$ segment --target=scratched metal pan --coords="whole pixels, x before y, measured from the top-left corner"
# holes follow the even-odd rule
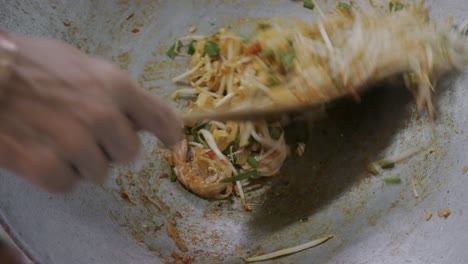
[[[134,164],[113,169],[113,173],[104,186],[81,186],[70,194],[54,195],[42,192],[8,173],[0,174],[0,223],[26,253],[37,263],[45,264],[112,263],[172,263],[171,253],[178,250],[173,240],[168,237],[165,224],[169,220],[175,222],[179,233],[195,263],[242,263],[234,247],[242,248],[246,254],[253,255],[301,244],[333,233],[337,237],[316,248],[276,260],[271,263],[468,263],[468,224],[468,174],[463,175],[463,168],[468,165],[468,88],[468,74],[454,74],[439,82],[435,98],[438,116],[436,121],[437,147],[430,153],[424,153],[380,176],[369,176],[365,168],[370,161],[426,144],[430,134],[426,116],[416,114],[411,96],[400,86],[383,86],[373,90],[363,97],[360,104],[344,100],[327,111],[327,117],[309,127],[309,140],[304,158],[290,158],[279,176],[259,182],[263,188],[246,196],[253,205],[252,213],[243,212],[237,198],[215,201],[202,199],[187,191],[179,184],[159,177],[169,170],[157,141],[147,135],[142,135],[143,150],[140,159]],[[2,28],[23,33],[60,38],[91,54],[111,59],[129,71],[146,89],[167,98],[177,87],[170,82],[171,78],[184,71],[188,61],[182,58],[171,61],[164,54],[176,37],[187,34],[190,26],[197,25],[197,34],[207,34],[221,27],[242,28],[246,30],[259,21],[274,16],[293,16],[309,20],[317,17],[317,12],[304,9],[301,2],[288,0],[228,1],[197,0],[191,1],[117,0],[113,1],[33,0],[0,0],[0,24]],[[437,19],[452,15],[457,24],[467,18],[468,6],[464,0],[433,1],[431,15]],[[381,178],[391,175],[402,178],[401,184],[388,185]],[[438,218],[437,211],[449,207],[452,213],[447,219]],[[291,134],[300,134],[305,128],[299,124],[289,129]],[[121,198],[120,191],[127,191],[133,202]],[[413,179],[420,198],[415,198],[411,188]],[[425,221],[427,211],[435,213],[431,220]],[[325,1],[321,7],[331,6],[333,1]]]

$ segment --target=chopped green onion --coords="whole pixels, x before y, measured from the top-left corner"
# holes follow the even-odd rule
[[[282,133],[282,129],[279,127],[271,127],[270,125],[269,129],[268,127],[269,133],[271,137],[272,138],[276,140],[277,140],[281,137]]]
[[[271,25],[267,23],[258,23],[257,25],[259,29],[263,30],[271,28]]]
[[[393,168],[395,167],[395,163],[392,161],[386,160],[382,160],[377,163],[380,167],[380,168],[384,169],[388,169]]]
[[[249,139],[248,138],[248,143],[246,147],[247,149],[251,149],[256,142],[257,144],[257,142],[251,135]]]
[[[394,10],[397,11],[399,11],[403,9],[404,7],[404,5],[400,3],[397,3]]]
[[[209,41],[205,46],[205,52],[208,56],[213,57],[218,56],[219,54],[219,46],[215,43],[211,41]]]
[[[248,42],[249,41],[251,37],[245,34],[239,34],[239,36],[242,40],[244,42]]]
[[[395,1],[393,0],[389,2],[389,8],[391,12],[394,11],[399,11],[403,9],[404,7],[404,5],[398,1]]]
[[[182,43],[180,40],[177,40],[169,49],[166,54],[168,54],[166,55],[172,59],[174,59],[177,55],[177,54],[180,50],[183,44]]]
[[[314,5],[313,1],[311,0],[304,0],[303,5],[303,7],[308,9],[313,10],[315,6]]]
[[[197,132],[198,131],[196,131],[192,129],[191,132],[191,134],[193,138],[194,142],[198,143],[202,143],[202,142]]]
[[[339,2],[338,5],[340,7],[349,11],[351,10],[351,5],[348,4],[343,2]]]
[[[405,83],[406,84],[408,89],[413,90],[411,89],[416,89],[418,87],[418,83],[415,76],[414,72],[406,72],[403,76]]]
[[[196,130],[204,129],[209,131],[211,128],[211,124],[207,123],[204,124],[197,128],[199,129]]]
[[[228,178],[223,179],[218,182],[222,183],[227,183],[234,182],[246,179],[253,177],[257,175],[257,170],[254,169],[254,170],[239,174],[235,176]]]
[[[400,184],[401,182],[401,178],[394,176],[390,176],[392,177],[387,177],[383,178],[383,180],[385,183],[392,184]]]
[[[248,156],[247,161],[247,162],[251,167],[255,169],[256,168],[259,166],[259,162],[255,159],[256,158],[252,156]]]
[[[200,131],[202,129],[208,130],[208,132],[211,128],[211,124],[207,123],[203,123],[203,124],[198,125],[190,129],[190,130],[189,134],[193,136],[195,142],[198,143],[202,143],[202,139],[201,141],[199,134],[198,136],[198,131]]]
[[[194,41],[193,41],[191,42],[190,43],[188,49],[188,53],[189,55],[193,55],[195,53],[195,49],[193,43],[194,45]]]
[[[171,168],[171,172],[169,176],[169,178],[171,182],[175,182],[177,181],[177,177],[175,173],[174,168]]]
[[[280,85],[281,83],[278,79],[273,77],[269,77],[267,83],[268,86],[270,87],[274,87]]]
[[[237,132],[236,137],[234,143],[237,147],[238,146],[240,145],[240,132]]]
[[[264,48],[266,49],[262,49],[262,52],[261,50],[262,55],[269,56],[271,56],[275,54],[273,50],[272,49]]]
[[[291,46],[290,50],[286,53],[277,53],[275,54],[276,58],[277,61],[282,63],[286,70],[287,71],[292,67],[294,59],[295,59],[295,51],[293,47]]]

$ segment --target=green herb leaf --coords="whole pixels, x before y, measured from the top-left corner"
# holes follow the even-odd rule
[[[177,181],[177,177],[175,173],[174,168],[171,168],[171,172],[170,173],[169,178],[171,182],[175,182]]]
[[[205,45],[205,52],[208,56],[213,57],[218,56],[219,54],[219,46],[215,43],[211,41],[210,41],[206,44]]]
[[[246,179],[253,177],[257,175],[257,170],[254,169],[254,170],[239,174],[235,176],[228,178],[223,179],[218,182],[222,183],[227,183],[234,182]]]
[[[308,9],[313,10],[315,6],[314,5],[312,0],[304,0],[303,5],[303,7]]]
[[[259,162],[255,159],[256,158],[252,156],[248,156],[247,161],[247,162],[251,167],[255,169],[256,168],[259,166]]]
[[[194,45],[194,41],[193,41],[191,42],[190,43],[188,49],[188,53],[189,55],[193,55],[195,53],[195,49],[193,43]]]
[[[400,184],[401,182],[401,178],[394,176],[390,176],[392,177],[386,177],[382,179],[385,183],[392,184]]]
[[[272,138],[276,140],[277,140],[281,137],[282,133],[282,129],[279,127],[271,127],[270,125],[269,129],[268,127],[269,133],[271,137]]]
[[[166,55],[172,59],[174,59],[177,55],[177,54],[180,50],[182,46],[183,45],[181,41],[178,40],[170,47],[166,54],[168,54]]]
[[[345,9],[349,11],[351,10],[351,5],[348,4],[343,2],[339,2],[338,5],[340,7]]]

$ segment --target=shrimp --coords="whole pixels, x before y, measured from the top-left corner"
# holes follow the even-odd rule
[[[188,161],[187,159],[188,153],[188,143],[186,138],[174,147],[173,152],[174,171],[179,181],[188,189],[200,196],[208,198],[223,199],[231,195],[233,188],[232,183],[219,183],[220,180],[231,177],[232,172],[229,167],[229,165],[225,160],[221,160],[215,155],[211,149],[200,147],[195,147],[193,150],[193,159]]]

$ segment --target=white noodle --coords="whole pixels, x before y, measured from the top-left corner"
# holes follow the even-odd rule
[[[206,147],[202,144],[195,142],[189,142],[189,145],[196,147],[200,147],[203,148]]]
[[[210,124],[220,129],[224,130],[226,129],[226,125],[224,123],[217,121],[210,121]]]
[[[334,235],[330,235],[325,237],[311,241],[307,243],[293,247],[277,251],[267,254],[254,257],[247,258],[243,259],[247,262],[255,262],[268,260],[287,255],[299,252],[319,245],[335,237]]]
[[[230,100],[237,94],[234,93],[230,93],[228,94],[223,98],[217,102],[216,101],[215,108],[217,108],[228,102]]]
[[[413,194],[415,198],[419,198],[419,193],[417,191],[415,182],[414,178],[411,179]]]
[[[271,148],[265,153],[257,157],[257,161],[260,161],[264,159],[273,153],[277,150],[279,149],[282,144],[284,140],[284,133],[283,133],[274,146]]]
[[[203,65],[203,61],[200,61],[195,67],[178,76],[174,77],[172,80],[172,82],[177,82],[185,78],[194,73]]]
[[[200,92],[195,89],[191,88],[182,88],[184,89],[179,89],[174,92],[171,96],[173,99],[177,99],[180,95],[180,94],[187,95],[196,95],[200,93]]]

